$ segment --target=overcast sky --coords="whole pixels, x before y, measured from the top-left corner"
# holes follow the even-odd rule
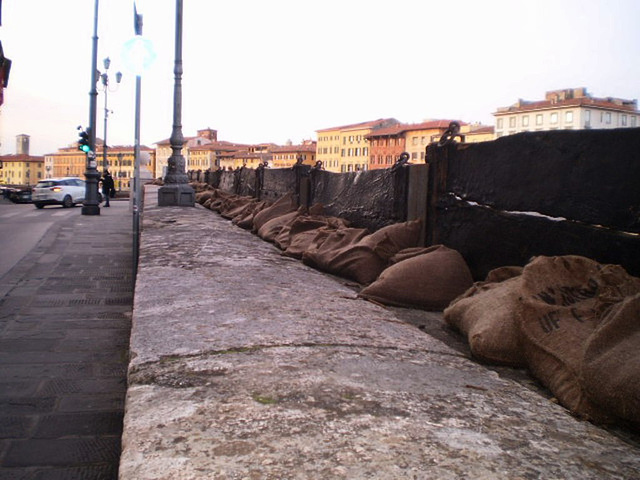
[[[640,0],[460,0],[453,2],[422,0],[326,0],[319,2],[300,0],[184,0],[182,134],[192,137],[198,128],[216,128],[220,140],[245,143],[300,141],[316,137],[316,130],[386,117],[409,123],[437,117],[493,124],[492,113],[519,100],[541,100],[547,90],[585,86],[592,95],[640,98]],[[44,155],[77,141],[77,125],[88,126],[94,0],[4,0],[0,36],[6,56],[14,62],[0,115],[0,154],[15,153],[15,135],[24,133],[31,136],[31,155]],[[144,17],[144,36],[154,44],[157,60],[142,78],[142,111],[141,142],[149,146],[170,136],[173,116],[173,74],[176,2],[172,0],[137,0],[138,10]],[[109,93],[108,145],[134,145],[135,76],[123,68],[122,45],[133,36],[133,0],[100,0],[98,67],[106,55],[112,59],[110,74],[122,69],[124,77],[118,91]],[[98,95],[97,137],[103,138],[104,96]]]

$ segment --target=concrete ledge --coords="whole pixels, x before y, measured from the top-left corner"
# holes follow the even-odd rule
[[[397,312],[360,300],[344,281],[325,275],[280,255],[278,249],[203,208],[157,207],[157,188],[147,186],[134,310],[127,400],[120,473],[120,479],[235,479],[480,478],[493,479],[544,478],[634,478],[640,470],[639,447],[588,423],[575,420],[565,410],[534,391],[470,360],[463,354],[402,320]]]

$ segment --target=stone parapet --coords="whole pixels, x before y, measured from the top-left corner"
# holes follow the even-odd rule
[[[635,478],[640,472],[640,451],[633,438],[622,438],[592,424],[578,420],[535,388],[473,361],[464,349],[435,337],[446,337],[440,314],[386,308],[357,298],[355,288],[341,279],[316,271],[280,253],[275,247],[204,208],[157,207],[157,187],[146,186],[136,288],[120,476],[122,480],[171,479],[416,479]],[[406,319],[429,319],[434,335],[419,329]]]

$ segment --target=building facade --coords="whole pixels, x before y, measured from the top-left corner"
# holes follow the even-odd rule
[[[495,130],[494,126],[490,126],[479,124],[472,124],[465,127],[467,128],[463,127],[464,143],[476,143],[494,140],[496,138],[495,134]]]
[[[78,150],[76,145],[60,149],[55,153],[49,154],[44,157],[45,178],[65,177],[69,176],[83,178],[86,170],[86,154]],[[107,149],[106,165],[113,177],[116,190],[125,191],[130,189],[135,169],[135,151],[133,146],[112,146]],[[155,150],[141,145],[140,149],[141,159],[145,157],[145,161],[141,161],[140,169],[147,169],[150,175],[154,170]],[[100,144],[96,153],[97,170],[101,173],[104,169],[104,156],[102,147]]]
[[[640,113],[637,107],[637,100],[628,100],[610,97],[602,98],[596,98],[587,93],[586,88],[574,88],[546,92],[545,99],[540,101],[526,101],[521,99],[516,103],[508,107],[499,108],[494,114],[495,120],[495,131],[496,137],[529,131],[537,131],[563,129],[594,129],[631,128],[640,126]]]
[[[29,153],[29,143],[30,137],[25,134],[16,135],[16,155],[10,155],[0,156],[0,184],[25,186],[35,185],[40,179],[44,178],[45,170],[44,166],[45,160],[43,156],[31,156]]]
[[[8,155],[0,156],[0,184],[6,185],[27,186],[35,185],[40,179],[44,178],[44,156],[33,156],[22,154],[16,154],[14,155]]]
[[[271,149],[272,157],[272,166],[275,168],[289,168],[293,166],[300,160],[302,164],[307,165],[314,166],[316,162],[316,151],[317,145],[315,141],[309,140],[305,140],[302,144],[296,145],[276,146]]]
[[[202,169],[207,160],[202,156],[207,156],[201,150],[199,157],[194,160],[198,163],[202,162],[204,165],[191,165],[191,153],[194,149],[199,151],[199,147],[213,143],[217,141],[217,130],[208,128],[197,131],[197,135],[192,137],[184,137],[184,142],[181,150],[181,154],[185,159],[185,169],[188,171]],[[153,174],[154,178],[164,178],[167,172],[168,160],[172,154],[170,139],[165,139],[155,143],[155,168]]]
[[[453,120],[431,120],[416,124],[398,124],[388,127],[375,130],[367,136],[370,143],[370,156],[369,169],[389,168],[393,166],[403,152],[409,153],[409,163],[425,163],[426,149],[430,143],[438,142]],[[475,141],[493,140],[493,127],[481,126],[491,131],[483,130],[483,136],[478,135]],[[467,123],[456,120],[461,126],[461,132],[463,136],[463,141],[467,141],[467,137],[470,127]]]
[[[367,136],[375,130],[391,126],[399,123],[396,119],[388,118],[330,128],[317,130],[317,160],[322,162],[324,168],[329,171],[338,172],[345,172],[365,170],[369,167],[370,157],[370,146]]]
[[[382,169],[391,167],[399,159],[401,154],[405,151],[406,141],[405,135],[408,125],[404,124],[398,124],[389,127],[377,129],[366,136],[370,146],[370,153],[368,169]]]

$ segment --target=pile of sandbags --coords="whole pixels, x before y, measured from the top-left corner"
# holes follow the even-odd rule
[[[637,353],[640,348],[640,279],[630,276],[621,266],[601,264],[585,257],[569,255],[552,257],[537,256],[523,268],[500,269],[491,273],[485,282],[476,283],[444,310],[445,321],[466,335],[473,355],[486,362],[527,367],[554,395],[560,403],[576,414],[597,421],[626,420],[640,424],[640,358]]]
[[[214,190],[197,194],[196,200],[204,206],[219,213],[241,227],[250,230],[263,239],[273,243],[282,250],[284,255],[300,258],[305,264],[329,273],[356,281],[363,285],[372,283],[392,263],[392,258],[401,251],[417,247],[422,226],[420,220],[398,223],[384,227],[373,233],[363,228],[352,228],[345,219],[323,215],[323,205],[314,205],[308,208],[298,206],[293,194],[284,195],[272,203],[261,202],[250,197],[244,197],[219,190]]]

